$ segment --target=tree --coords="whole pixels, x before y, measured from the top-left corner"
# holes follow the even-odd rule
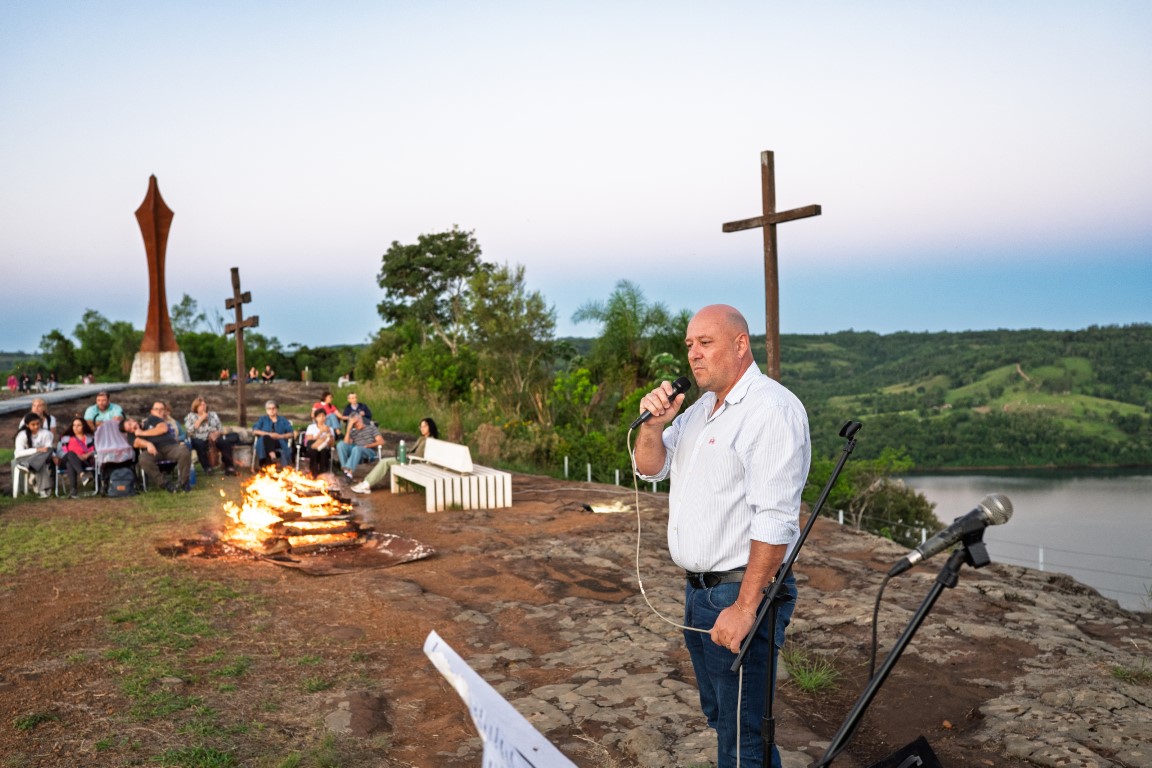
[[[200,326],[206,323],[206,315],[199,310],[198,303],[189,295],[185,293],[179,302],[170,308],[170,318],[174,333],[178,335],[196,332]]]
[[[76,345],[58,329],[54,329],[47,334],[42,336],[39,347],[40,356],[46,368],[57,373],[59,381],[70,380],[81,374],[76,361]]]
[[[663,352],[683,356],[683,341],[687,323],[687,312],[673,317],[662,303],[648,304],[640,287],[628,280],[620,280],[606,302],[589,302],[581,306],[573,315],[573,322],[595,321],[602,324],[601,333],[594,343],[588,361],[594,374],[603,381],[612,383],[619,387],[623,395],[652,383],[651,363],[657,354]],[[683,329],[676,328],[682,321]]]
[[[551,376],[552,342],[555,330],[555,311],[547,305],[541,293],[527,290],[524,281],[524,267],[519,265],[514,269],[505,266],[475,271],[469,282],[467,315],[471,348],[478,350],[480,379],[482,387],[505,417],[520,419],[527,408],[533,410],[539,422],[545,424],[549,422],[546,398]]]
[[[824,510],[825,514],[832,515],[838,510],[846,511],[849,525],[889,538],[911,547],[918,545],[921,527],[934,532],[942,526],[933,513],[933,504],[922,494],[908,487],[895,476],[910,470],[915,463],[905,452],[885,448],[878,459],[868,460],[856,459],[846,465],[837,483],[830,492]],[[815,502],[834,466],[832,459],[814,457],[803,499],[811,504]]]
[[[470,277],[484,266],[480,262],[481,249],[472,232],[453,227],[450,231],[419,235],[416,244],[404,245],[395,240],[383,256],[378,281],[386,296],[377,308],[385,322],[394,325],[411,320],[421,323],[426,332],[440,339],[455,355],[464,334],[465,291]]]
[[[79,370],[115,379],[125,379],[130,372],[135,355],[139,350],[143,334],[126,321],[111,322],[97,311],[88,308],[72,334],[80,342],[76,350],[75,359]]]

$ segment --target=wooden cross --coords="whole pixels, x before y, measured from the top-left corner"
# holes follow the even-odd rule
[[[225,335],[235,332],[236,344],[236,365],[238,412],[238,419],[241,426],[247,426],[245,402],[245,386],[247,378],[247,371],[245,365],[245,351],[243,339],[243,328],[248,327],[257,328],[260,320],[256,315],[246,318],[242,318],[242,305],[251,302],[251,292],[240,292],[239,268],[232,267],[231,272],[231,278],[233,289],[233,296],[225,300],[226,309],[235,309],[235,322],[227,324],[224,329]]]
[[[759,227],[763,229],[766,306],[766,320],[767,374],[775,380],[780,380],[779,301],[779,276],[777,260],[777,243],[776,224],[821,215],[821,205],[812,205],[781,212],[776,212],[776,202],[774,172],[774,152],[765,150],[761,154],[762,188],[762,215],[756,217],[722,224],[722,231],[726,233]]]

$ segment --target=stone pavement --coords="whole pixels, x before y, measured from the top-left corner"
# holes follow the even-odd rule
[[[994,565],[979,571],[966,570],[957,588],[946,590],[892,675],[904,674],[906,691],[908,676],[935,673],[946,712],[948,693],[964,689],[975,701],[962,732],[936,718],[928,741],[951,739],[953,749],[980,750],[997,761],[971,759],[974,765],[1033,764],[1055,768],[1152,768],[1152,686],[1116,679],[1113,669],[1147,669],[1152,643],[1147,615],[1131,613],[1066,577],[1019,567]],[[540,730],[569,755],[594,755],[597,745],[617,750],[644,768],[711,765],[715,754],[715,738],[703,723],[680,632],[655,615],[641,594],[631,594],[618,601],[566,596],[562,586],[544,579],[535,586],[549,601],[496,601],[479,610],[405,580],[390,578],[374,584],[373,598],[435,604],[468,632],[456,651]],[[907,551],[893,542],[820,520],[797,568],[802,592],[789,637],[811,654],[825,655],[846,666],[861,665],[868,643],[873,601],[884,571]],[[618,583],[621,576],[635,586],[635,532],[574,539],[529,539],[519,547],[475,548],[474,555],[516,563],[547,563],[549,569],[589,576],[584,582]],[[668,562],[660,525],[652,522],[645,529],[639,563],[649,598],[659,612],[675,620],[681,615],[680,575]],[[880,625],[881,644],[889,648],[933,583],[943,559],[890,582]],[[777,740],[786,768],[803,768],[821,756],[827,745],[779,695],[776,700]],[[442,753],[444,764],[478,764],[483,745],[477,736]],[[515,623],[525,641],[505,643],[499,628]],[[860,765],[847,755],[837,759],[837,766]],[[835,723],[848,712],[831,713]]]

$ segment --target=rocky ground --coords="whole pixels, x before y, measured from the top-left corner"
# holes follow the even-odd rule
[[[642,532],[634,512],[591,514],[584,504],[633,503],[632,490],[516,474],[512,509],[426,514],[420,494],[361,496],[359,512],[378,529],[412,537],[436,549],[434,557],[393,567],[319,579],[259,561],[231,558],[179,560],[176,566],[208,579],[236,581],[271,605],[259,630],[236,626],[231,639],[253,658],[248,687],[284,685],[286,649],[308,649],[334,670],[356,666],[337,686],[259,716],[266,726],[301,739],[327,729],[363,746],[337,765],[446,767],[479,765],[482,745],[460,700],[420,650],[433,629],[578,766],[706,766],[713,757],[714,741],[699,715],[691,671],[679,632],[652,612],[678,617],[682,578],[667,558],[663,535],[667,497],[641,493]],[[1148,676],[1151,637],[1149,615],[1132,613],[1063,576],[1008,566],[963,570],[958,587],[945,590],[876,698],[848,750],[835,764],[866,766],[924,734],[945,766],[1152,766],[1152,689]],[[0,766],[128,765],[123,752],[98,750],[99,735],[122,719],[125,707],[108,664],[100,661],[110,630],[102,605],[120,562],[22,570],[0,583]],[[799,768],[819,757],[866,683],[873,603],[884,574],[904,551],[890,542],[821,520],[814,526],[797,567],[801,595],[788,642],[811,656],[827,658],[842,675],[834,691],[807,694],[791,680],[780,681],[776,735],[787,767]],[[889,648],[924,600],[944,559],[939,557],[888,583],[879,617],[881,648]],[[33,501],[0,511],[0,524],[29,517],[85,519],[125,500]],[[288,413],[305,410],[314,393],[296,384],[253,389],[259,403],[274,390]],[[145,752],[177,738],[159,725],[136,729]],[[30,731],[7,727],[24,712],[54,712],[59,717]],[[113,398],[141,414],[157,392],[142,390]],[[252,703],[217,695],[212,706],[243,719]],[[214,487],[204,498],[204,527],[222,522]],[[141,542],[138,558],[159,559],[153,542]],[[170,391],[177,414],[193,393]],[[227,493],[243,478],[212,478]],[[0,435],[12,435],[15,417],[2,418]],[[229,417],[223,396],[213,406]],[[1145,673],[1117,678],[1115,669]]]

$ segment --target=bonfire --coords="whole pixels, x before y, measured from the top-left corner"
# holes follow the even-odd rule
[[[325,480],[307,476],[289,467],[280,468],[271,465],[241,485],[242,499],[239,505],[226,499],[223,506],[229,521],[221,537],[224,542],[259,554],[302,553],[337,547],[357,546],[370,531],[354,519],[352,504]]]

